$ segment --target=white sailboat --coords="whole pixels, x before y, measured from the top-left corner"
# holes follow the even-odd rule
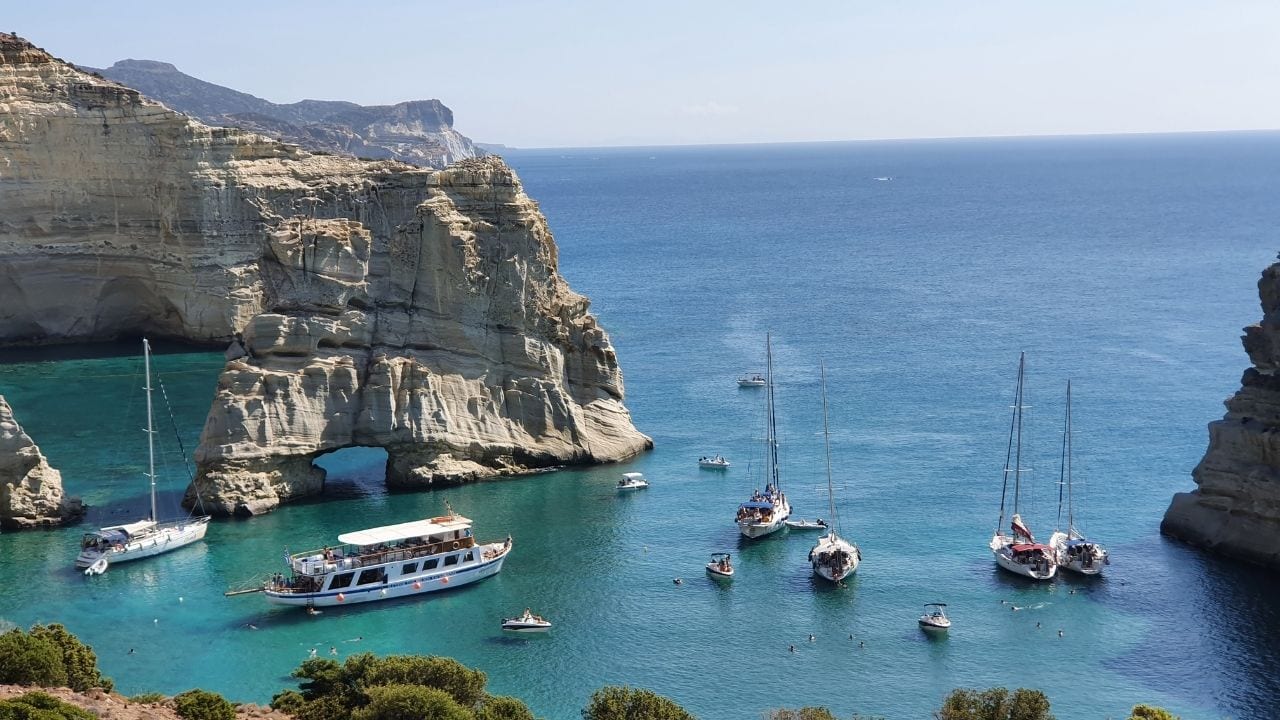
[[[765,378],[766,414],[766,445],[765,450],[768,475],[764,491],[755,490],[750,500],[741,504],[736,512],[736,522],[742,535],[753,539],[765,536],[785,527],[784,522],[790,516],[791,508],[782,489],[779,473],[778,446],[776,432],[775,403],[771,353],[771,336],[766,337],[767,368]]]
[[[821,367],[823,405],[824,437],[826,452],[829,507],[831,520],[827,534],[821,537],[810,551],[808,557],[815,575],[833,582],[839,582],[856,571],[861,559],[860,551],[855,544],[838,535],[839,518],[834,501],[834,493],[831,469],[831,460],[825,380],[825,368]]]
[[[204,538],[210,516],[195,516],[163,522],[157,521],[156,479],[151,374],[150,369],[151,348],[148,341],[144,338],[143,343],[147,409],[148,467],[147,476],[150,480],[150,514],[148,518],[131,523],[105,527],[84,536],[75,566],[84,569],[86,574],[95,575],[106,571],[110,565],[156,555],[183,547]]]
[[[1071,383],[1068,379],[1064,435],[1059,486],[1058,529],[1050,538],[1049,545],[1053,548],[1055,559],[1059,567],[1087,575],[1098,575],[1109,562],[1109,555],[1103,546],[1090,541],[1077,529],[1074,519],[1072,487],[1072,428],[1071,405]],[[1068,516],[1067,531],[1063,533],[1061,526],[1064,486]]]
[[[1021,464],[1022,427],[1024,402],[1025,353],[1021,353],[1005,467],[999,520],[989,546],[999,567],[1019,575],[1037,580],[1045,580],[1054,577],[1057,567],[1053,559],[1053,551],[1049,546],[1037,543],[1019,514],[1022,475],[1025,471]],[[1014,491],[1010,529],[1013,535],[1005,535],[1003,530],[1009,481],[1011,473],[1014,481]]]

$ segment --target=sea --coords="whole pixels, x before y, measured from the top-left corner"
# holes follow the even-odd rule
[[[1208,431],[1247,365],[1240,328],[1261,318],[1256,281],[1280,247],[1280,133],[1206,134],[511,151],[505,156],[545,214],[558,244],[560,270],[609,331],[624,373],[627,407],[656,447],[632,461],[411,494],[385,492],[382,450],[355,447],[320,458],[331,474],[325,496],[249,520],[217,521],[203,543],[87,578],[71,567],[83,531],[144,516],[147,504],[145,413],[138,342],[5,353],[0,359],[0,393],[90,513],[79,527],[0,535],[0,616],[5,624],[62,623],[95,648],[102,668],[126,694],[203,687],[238,701],[263,702],[294,683],[289,674],[312,652],[341,660],[359,652],[445,655],[485,671],[491,692],[519,696],[545,719],[576,719],[594,690],[609,683],[649,688],[707,719],[758,718],[771,708],[811,705],[893,719],[928,718],[952,688],[1027,687],[1046,692],[1059,718],[1123,718],[1138,702],[1163,706],[1186,719],[1274,717],[1280,702],[1280,575],[1166,540],[1157,527],[1173,493],[1191,490]],[[261,595],[223,596],[283,568],[283,553],[329,545],[340,532],[441,514],[446,501],[474,521],[480,539],[514,538],[514,549],[500,576],[424,598],[324,610],[322,616],[269,606]],[[1105,576],[1033,583],[997,570],[987,544],[998,521],[1018,360],[1027,357],[1021,515],[1042,540],[1057,527],[1066,382],[1073,386],[1074,516],[1087,535],[1110,548]],[[767,335],[772,341],[782,481],[799,518],[830,518],[820,375],[826,373],[832,487],[841,531],[861,547],[863,564],[841,588],[815,578],[805,560],[816,534],[790,530],[753,542],[739,538],[733,514],[763,478],[764,392],[736,385],[738,375],[764,370]],[[222,364],[221,353],[161,344],[156,358],[161,507],[175,509]],[[556,624],[544,637],[504,635],[499,621],[528,607]],[[925,635],[915,622],[930,602],[945,602],[955,625],[944,637]],[[738,574],[726,583],[703,571],[712,552],[731,552]],[[627,470],[645,473],[649,489],[621,494],[613,486]],[[717,452],[732,461],[728,471],[700,470],[697,458]]]

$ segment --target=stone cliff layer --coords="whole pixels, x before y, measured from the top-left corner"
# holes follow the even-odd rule
[[[1192,492],[1176,494],[1162,522],[1161,532],[1209,549],[1280,569],[1280,262],[1265,269],[1258,284],[1264,317],[1260,323],[1245,328],[1243,343],[1253,365],[1244,372],[1240,390],[1225,402],[1227,412],[1222,419],[1209,423],[1209,447],[1192,474],[1198,488]]]
[[[536,204],[526,196],[513,172],[499,159],[470,160],[438,172],[397,163],[318,155],[244,131],[207,127],[123,87],[77,70],[13,36],[0,35],[0,342],[57,342],[153,334],[205,342],[234,341],[197,452],[197,489],[217,513],[256,513],[321,489],[324,474],[310,463],[316,456],[351,445],[387,448],[389,484],[419,487],[549,466],[623,459],[652,445],[629,420],[617,357],[584,298],[572,292],[558,272],[555,243]]]
[[[84,512],[80,499],[64,496],[60,472],[51,467],[31,438],[22,430],[4,396],[0,396],[0,529],[14,530],[47,525],[56,525],[78,517]]]

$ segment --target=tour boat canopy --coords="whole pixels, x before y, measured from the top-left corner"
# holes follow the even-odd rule
[[[766,501],[751,501],[749,502],[745,502],[740,505],[741,508],[756,509],[774,509],[774,503]]]
[[[1015,544],[1011,546],[1012,552],[1028,552],[1038,550],[1046,553],[1050,548],[1048,546],[1040,544]]]
[[[122,535],[126,537],[136,535],[151,529],[155,527],[156,523],[150,520],[145,520],[132,523],[116,526],[102,527],[96,534],[113,540],[115,536]]]
[[[449,517],[442,517],[362,530],[344,534],[338,537],[339,543],[361,546],[368,546],[394,542],[412,538],[417,538],[469,528],[473,521],[461,516],[456,515]]]
[[[622,474],[622,478],[629,480],[637,480],[644,479],[643,473],[637,472],[628,472]]]

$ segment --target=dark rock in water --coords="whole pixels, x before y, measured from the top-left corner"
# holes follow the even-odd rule
[[[1227,411],[1222,419],[1209,423],[1209,448],[1192,474],[1199,488],[1189,493],[1176,493],[1160,527],[1165,534],[1217,552],[1280,569],[1280,343],[1280,262],[1265,269],[1258,284],[1264,319],[1259,323],[1245,328],[1242,340],[1253,366],[1244,372],[1239,390],[1225,403]]]

